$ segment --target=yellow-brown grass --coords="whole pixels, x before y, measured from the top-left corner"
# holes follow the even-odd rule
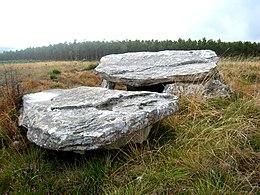
[[[5,64],[1,64],[0,67],[0,73],[5,71],[6,70],[10,69],[17,70],[23,78],[24,79],[36,79],[40,78],[49,72],[54,69],[58,69],[62,71],[63,72],[79,71],[84,69],[87,68],[90,64],[97,63],[99,63],[95,61],[93,62],[73,61],[52,61],[48,62],[39,62],[25,63]]]
[[[4,83],[4,76],[5,72],[12,70],[17,72],[18,79],[22,81],[20,84],[24,92],[33,92],[40,91],[52,88],[69,88],[78,86],[82,85],[89,86],[96,86],[100,85],[101,81],[99,76],[92,70],[91,71],[89,67],[98,63],[98,62],[65,61],[64,61],[53,61],[49,62],[40,62],[28,63],[10,64],[6,64],[0,65],[0,76],[1,74],[0,82]],[[50,79],[50,73],[55,69],[61,72],[57,79]]]
[[[225,58],[220,60],[218,64],[218,69],[226,82],[227,83],[238,93],[243,93],[241,94],[248,95],[259,96],[260,90],[260,61],[254,60],[249,61],[243,60],[225,59]]]

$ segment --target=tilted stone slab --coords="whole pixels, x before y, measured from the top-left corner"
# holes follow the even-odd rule
[[[156,122],[176,112],[178,108],[178,98],[172,95],[141,91],[137,92],[129,91],[110,90],[105,88],[93,87],[81,87],[77,88],[64,90],[60,89],[51,90],[25,95],[23,98],[23,112],[20,118],[20,124],[28,129],[27,136],[29,140],[42,147],[54,150],[69,151],[81,151],[102,148],[117,148],[128,143],[129,141],[142,142],[147,136],[149,132],[149,127]]]
[[[183,82],[191,82],[200,81],[215,74],[216,64],[219,59],[214,51],[208,50],[196,50],[182,51],[168,50],[170,51],[150,52],[137,52],[121,54],[113,54],[102,57],[99,64],[95,70],[101,75],[103,79],[112,82],[136,87],[154,85],[162,83]]]

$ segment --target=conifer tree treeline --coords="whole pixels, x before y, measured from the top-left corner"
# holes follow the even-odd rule
[[[17,60],[99,60],[103,55],[122,53],[128,52],[147,51],[175,50],[189,50],[206,49],[210,49],[216,52],[218,56],[225,57],[230,57],[237,56],[246,57],[251,56],[253,57],[260,56],[260,43],[253,42],[223,42],[220,40],[215,41],[211,39],[207,40],[204,38],[201,40],[195,40],[187,39],[189,40],[179,39],[177,41],[167,40],[162,41],[154,40],[141,40],[107,41],[93,41],[77,42],[76,40],[72,43],[62,43],[41,47],[32,48],[28,48],[23,50],[11,51],[5,52],[0,54],[0,61]]]

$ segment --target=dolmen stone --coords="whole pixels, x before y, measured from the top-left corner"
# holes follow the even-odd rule
[[[178,96],[178,97],[182,96],[191,97],[197,96],[198,97],[212,98],[221,97],[225,97],[229,96],[233,94],[233,90],[227,85],[222,81],[219,75],[214,76],[214,77],[204,81],[200,83],[190,83],[178,82],[171,84],[166,84],[164,88],[163,93],[173,94]]]
[[[166,50],[168,51],[150,52],[136,52],[120,54],[113,54],[102,57],[99,64],[95,69],[99,75],[103,78],[102,86],[108,88],[113,89],[116,84],[122,84],[127,86],[127,90],[134,91],[142,90],[160,92],[167,92],[175,94],[181,94],[179,93],[175,93],[174,90],[165,89],[165,86],[169,84],[176,84],[172,87],[168,87],[166,88],[176,89],[175,85],[179,86],[179,83],[186,83],[181,85],[181,87],[188,86],[188,88],[195,88],[189,84],[202,84],[204,91],[208,91],[206,81],[208,82],[212,77],[214,79],[219,76],[217,69],[216,69],[219,58],[214,51],[208,50]],[[200,88],[199,85],[196,89]],[[215,82],[221,82],[220,80]]]
[[[27,129],[27,136],[30,141],[42,147],[53,150],[81,152],[86,150],[101,149],[103,148],[108,149],[118,148],[130,142],[141,143],[146,139],[153,124],[162,119],[175,113],[178,109],[178,97],[168,94],[140,91],[136,92],[130,91],[111,90],[99,87],[80,87],[71,89],[57,89],[44,91],[36,93],[28,94],[23,97],[23,110],[20,116],[19,124]]]
[[[187,81],[192,82],[202,80],[206,77],[215,74],[216,65],[218,58],[215,52],[210,50],[188,50],[190,51],[166,50],[168,51],[150,52],[138,52],[119,54],[113,54],[102,57],[99,64],[95,69],[102,77],[104,79],[108,81],[135,87],[155,85],[162,83],[170,83],[180,81]]]

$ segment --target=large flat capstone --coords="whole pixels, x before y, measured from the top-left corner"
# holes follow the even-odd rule
[[[103,79],[109,82],[124,84],[124,85],[137,87],[144,86],[177,82],[193,82],[200,81],[215,74],[216,63],[219,59],[214,51],[208,50],[191,50],[187,51],[167,50],[169,51],[151,52],[137,52],[121,54],[113,54],[102,57],[99,64],[95,70],[101,75]]]
[[[149,132],[149,127],[156,122],[176,112],[178,108],[178,97],[171,95],[140,91],[139,92],[129,91],[110,90],[105,88],[91,87],[81,87],[77,88],[62,90],[61,89],[51,90],[30,94],[24,96],[23,111],[20,117],[20,124],[28,129],[27,134],[28,139],[38,145],[48,149],[66,151],[82,151],[103,148],[117,148],[131,141],[138,142],[145,140]]]

